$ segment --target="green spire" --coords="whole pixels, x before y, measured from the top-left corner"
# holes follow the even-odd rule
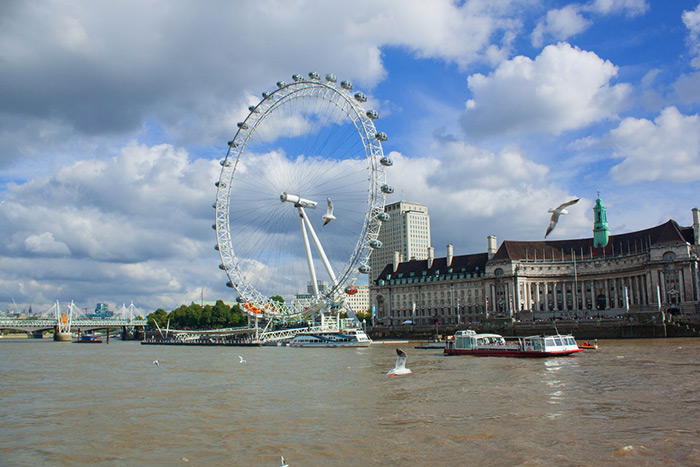
[[[602,203],[599,193],[593,211],[594,211],[593,244],[594,248],[604,248],[608,245],[609,231],[607,220],[606,208]]]

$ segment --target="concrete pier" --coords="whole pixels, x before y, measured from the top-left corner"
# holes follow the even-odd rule
[[[54,341],[61,342],[71,342],[72,340],[72,333],[55,332],[54,335]]]

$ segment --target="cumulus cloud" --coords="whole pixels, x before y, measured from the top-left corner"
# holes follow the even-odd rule
[[[682,115],[675,106],[664,109],[654,121],[645,119],[629,118],[624,119],[617,128],[610,133],[610,140],[614,147],[614,156],[623,159],[621,163],[613,167],[610,172],[616,182],[626,184],[644,181],[662,181],[691,182],[700,180],[700,117],[696,115]]]
[[[556,41],[566,40],[586,30],[592,23],[581,15],[576,5],[567,5],[565,8],[549,10],[545,18],[541,19],[537,24],[531,35],[531,41],[535,47],[540,47],[544,41],[551,38]]]
[[[39,235],[30,235],[25,240],[25,245],[28,252],[39,254],[44,254],[50,256],[61,256],[70,254],[70,249],[65,243],[55,240],[52,233],[48,232],[45,232]]]
[[[56,153],[57,141],[83,139],[94,146],[107,136],[137,135],[150,120],[164,128],[170,142],[178,146],[203,145],[226,140],[249,99],[293,73],[315,70],[321,63],[336,75],[369,89],[386,77],[381,48],[391,46],[404,48],[416,56],[444,60],[465,68],[476,61],[500,59],[508,54],[520,24],[517,7],[520,1],[456,3],[450,0],[438,0],[428,3],[417,0],[356,1],[350,9],[346,4],[331,2],[297,2],[294,6],[275,0],[252,2],[180,2],[130,0],[114,3],[38,1],[31,4],[15,3],[5,9],[0,20],[0,128],[0,164],[7,166],[22,156],[39,157],[42,145],[51,143]],[[19,140],[15,133],[27,128],[28,134]],[[124,24],[129,24],[129,34],[124,33]]]
[[[549,181],[550,168],[529,159],[522,151],[515,147],[509,147],[497,153],[475,147],[464,142],[455,140],[446,142],[437,142],[432,149],[433,155],[429,157],[410,158],[398,153],[390,154],[395,162],[390,173],[390,179],[396,188],[396,195],[387,202],[403,199],[428,205],[432,221],[432,241],[436,248],[451,242],[461,254],[485,252],[487,235],[507,236],[512,237],[517,231],[517,239],[542,238],[548,222],[548,209],[571,196],[565,188]],[[568,218],[559,235],[570,235],[588,227],[585,208]]]
[[[202,274],[202,263],[215,264],[214,239],[209,226],[213,218],[211,204],[215,196],[213,182],[218,176],[219,165],[216,161],[199,159],[191,160],[186,152],[168,145],[146,146],[134,144],[125,147],[119,155],[105,160],[81,160],[23,184],[10,184],[0,205],[0,254],[4,259],[0,264],[1,274],[13,278],[27,288],[33,279],[51,287],[41,292],[49,302],[58,298],[67,299],[89,296],[98,301],[117,301],[135,298],[152,305],[153,297],[143,296],[147,284],[173,295],[166,303],[177,304],[172,299],[188,294],[191,287],[215,287],[214,283],[190,281],[190,273]],[[66,297],[64,288],[69,288],[74,297]],[[28,289],[26,298],[33,301],[32,291]],[[146,280],[144,271],[155,274]]]
[[[592,52],[583,51],[566,43],[548,46],[533,60],[521,55],[501,64],[489,75],[475,74],[468,77],[468,85],[474,96],[467,101],[465,114],[461,121],[466,134],[475,138],[507,133],[537,132],[558,134],[564,131],[581,128],[600,120],[614,118],[631,89],[625,84],[611,84],[618,70],[611,62],[602,59]]]
[[[696,68],[700,68],[700,4],[693,10],[683,12],[682,17],[683,22],[689,31],[688,40],[689,47],[691,51],[695,56],[691,62],[692,65]]]

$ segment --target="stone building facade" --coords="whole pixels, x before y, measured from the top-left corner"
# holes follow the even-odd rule
[[[543,319],[578,319],[621,316],[631,313],[658,312],[674,315],[700,315],[698,258],[699,254],[700,210],[693,209],[693,227],[682,227],[673,219],[652,228],[619,235],[611,235],[605,248],[593,248],[593,238],[543,241],[505,241],[496,249],[496,237],[489,237],[487,253],[459,256],[452,256],[452,246],[448,244],[446,257],[388,264],[370,287],[370,300],[377,324],[396,325],[408,322],[418,324],[451,324],[477,322],[492,318],[524,320]]]

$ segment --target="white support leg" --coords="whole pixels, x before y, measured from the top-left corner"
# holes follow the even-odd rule
[[[312,238],[321,258],[323,264],[326,269],[328,274],[332,280],[333,286],[337,285],[337,280],[333,270],[332,269],[324,250],[306,214],[302,211],[303,220],[305,221],[311,234]]]
[[[319,297],[318,287],[315,269],[313,263],[313,259],[311,253],[310,246],[305,223],[306,215],[302,206],[297,206],[298,211],[300,215],[300,222],[303,240],[310,274],[315,298]]]

